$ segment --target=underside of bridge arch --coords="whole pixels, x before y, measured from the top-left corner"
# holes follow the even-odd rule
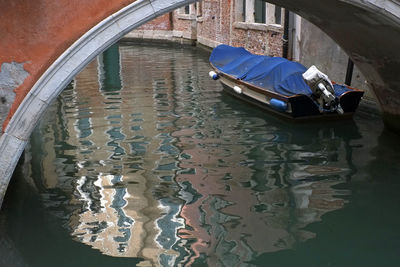
[[[374,92],[380,105],[385,125],[396,132],[400,132],[400,2],[393,0],[324,0],[320,1],[308,0],[264,0],[286,8],[313,23],[333,39],[350,57],[367,79],[368,85]]]
[[[196,1],[196,0],[92,0],[88,1],[72,0],[6,1],[0,0],[0,10],[4,11],[0,19],[0,103],[0,115],[4,108],[9,116],[1,119],[4,131],[0,138],[0,207],[14,169],[23,150],[35,126],[46,109],[72,79],[94,58],[130,31],[156,17]]]

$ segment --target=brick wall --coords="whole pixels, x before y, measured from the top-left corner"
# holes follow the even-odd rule
[[[202,0],[203,8],[202,16],[197,19],[197,41],[202,44],[210,47],[214,47],[219,44],[228,44],[234,46],[239,46],[244,47],[253,53],[265,55],[278,56],[282,56],[282,38],[283,28],[278,26],[272,27],[265,25],[267,24],[249,23],[235,21],[235,0]]]
[[[167,14],[160,16],[145,24],[138,28],[138,30],[149,30],[170,31],[173,29],[172,24],[171,17],[173,16],[170,14]]]
[[[271,27],[265,24],[251,23],[246,23],[235,20],[235,0],[203,0],[201,3],[202,7],[200,12],[198,4],[192,4],[190,10],[190,14],[184,14],[183,9],[176,10],[169,14],[157,18],[142,26],[127,36],[137,38],[170,39],[180,39],[195,40],[201,44],[212,48],[220,44],[226,44],[244,47],[250,51],[257,54],[276,56],[282,56],[282,27],[276,26]]]
[[[202,14],[200,22],[198,24],[198,37],[202,38],[206,40],[217,42],[217,40],[219,32],[217,28],[218,27],[219,13],[219,5],[218,1],[204,1],[202,2],[203,6]]]

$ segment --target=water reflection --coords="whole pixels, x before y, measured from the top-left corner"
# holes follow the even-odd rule
[[[199,264],[234,266],[250,262],[263,253],[289,249],[297,243],[316,237],[314,233],[304,228],[311,223],[322,220],[323,215],[343,207],[350,192],[336,186],[351,179],[356,171],[352,155],[360,136],[354,122],[294,126],[283,123],[224,94],[219,85],[208,79],[207,57],[198,50],[154,47],[116,46],[92,62],[73,82],[60,97],[33,136],[31,147],[37,161],[32,169],[32,176],[41,179],[43,201],[64,217],[73,237],[107,255],[118,257],[141,257],[149,264],[164,266]],[[59,195],[67,196],[67,201]]]

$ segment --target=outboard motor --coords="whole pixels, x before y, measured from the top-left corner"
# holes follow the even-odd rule
[[[302,74],[303,78],[312,91],[314,100],[319,104],[321,113],[326,110],[331,111],[336,111],[340,114],[343,114],[344,112],[340,105],[339,99],[335,95],[334,89],[332,83],[326,74],[325,74],[320,71],[313,65],[307,71]]]

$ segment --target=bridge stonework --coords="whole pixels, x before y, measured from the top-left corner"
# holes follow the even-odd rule
[[[64,0],[11,1],[0,0],[0,8],[3,12],[0,21],[0,114],[3,125],[3,133],[0,138],[0,207],[12,173],[34,127],[46,109],[78,72],[96,56],[133,29],[160,15],[196,1],[196,0]],[[344,49],[367,78],[380,103],[386,125],[400,132],[400,76],[398,72],[400,68],[400,3],[396,0],[268,0],[268,2],[287,8],[305,18],[322,29]]]
[[[160,15],[194,2],[195,0],[84,0],[45,0],[31,1],[27,0],[15,1],[0,0],[0,8],[3,12],[0,18],[0,97],[1,113],[3,124],[3,132],[0,138],[0,207],[14,169],[23,150],[36,124],[48,106],[74,77],[80,71],[94,58],[133,29]]]

